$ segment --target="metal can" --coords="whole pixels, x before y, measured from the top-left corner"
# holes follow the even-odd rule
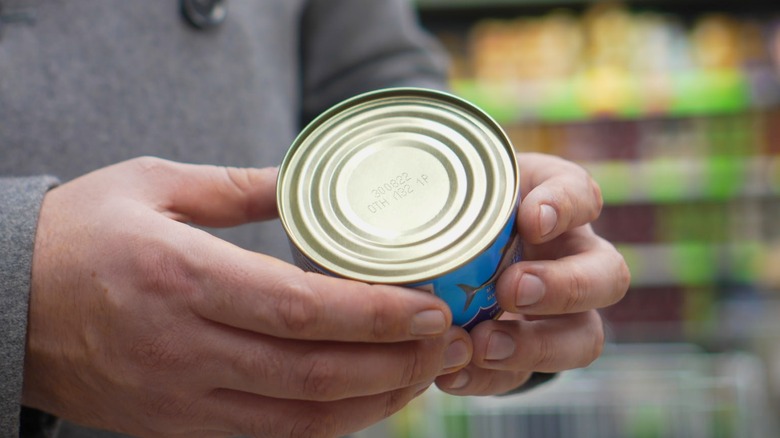
[[[371,283],[400,285],[425,290],[444,299],[453,312],[453,323],[469,330],[483,320],[499,317],[501,311],[495,296],[496,281],[502,270],[522,257],[515,224],[519,192],[519,170],[512,144],[497,122],[473,104],[445,92],[416,88],[392,88],[362,94],[335,105],[306,126],[295,140],[280,166],[276,195],[281,221],[288,235],[296,264],[306,270]]]

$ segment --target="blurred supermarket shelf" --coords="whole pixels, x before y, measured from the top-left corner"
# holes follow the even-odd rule
[[[564,5],[584,5],[596,3],[604,0],[413,0],[413,2],[418,8],[425,9],[441,10],[464,9],[478,9],[502,7],[538,7],[542,6],[553,7]],[[713,0],[628,0],[632,4],[662,4],[666,2],[672,2],[678,5],[683,4],[708,4],[710,7],[730,1],[728,0],[720,0],[720,2]],[[747,0],[747,4],[760,4],[761,0]]]
[[[516,7],[539,6],[548,6],[552,7],[564,5],[583,4],[592,4],[604,0],[411,0],[417,7],[423,9],[429,8],[440,9],[465,8],[481,9],[495,7]],[[720,4],[730,2],[730,0],[627,0],[632,4],[652,3],[656,5],[666,2],[673,2],[677,4],[706,4],[711,7]],[[761,3],[761,0],[746,0],[746,4]]]
[[[455,92],[477,103],[503,124],[525,121],[569,122],[605,118],[629,119],[664,116],[671,117],[728,114],[777,106],[780,101],[780,45],[774,43],[780,30],[779,14],[766,14],[755,8],[746,8],[753,13],[728,14],[721,12],[706,12],[687,18],[657,10],[633,10],[635,2],[582,1],[584,9],[551,8],[538,15],[513,17],[505,12],[494,16],[475,16],[470,24],[434,25],[433,29],[452,56],[452,85]],[[491,5],[527,5],[534,1],[511,1],[426,0],[422,5],[470,5],[484,9]],[[710,1],[656,1],[645,3],[675,5],[694,3],[716,8]],[[543,3],[558,4],[562,2],[539,0]],[[749,0],[738,5],[750,5]]]
[[[514,6],[526,6],[531,5],[536,6],[540,5],[555,6],[560,5],[562,1],[556,0],[412,0],[417,7],[425,9],[442,9],[465,8],[482,8],[491,7]],[[596,0],[573,0],[577,3],[585,3]]]
[[[581,163],[601,186],[604,199],[606,204],[646,203],[650,202],[659,203],[714,200],[721,201],[737,199],[780,196],[780,155],[744,157],[714,156],[693,158],[687,157],[658,158],[638,161],[620,160]]]
[[[678,241],[664,244],[653,243],[647,244],[616,244],[631,268],[632,274],[632,286],[637,287],[676,285],[687,286],[704,286],[720,284],[751,284],[768,289],[780,288],[777,278],[777,254],[780,249],[780,241],[773,244],[762,242],[736,241],[723,243]]]
[[[564,78],[501,81],[481,80],[453,80],[452,85],[454,92],[474,102],[487,111],[501,124],[532,121],[553,122],[570,122],[604,118],[632,120],[649,117],[684,117],[708,115],[737,114],[748,110],[774,107],[780,104],[780,77],[774,67],[764,66],[747,71],[737,69],[697,70],[644,74],[640,72],[622,71],[612,68],[601,68]]]
[[[371,430],[365,431],[355,438],[569,438],[648,438],[659,437],[682,438],[764,438],[778,436],[776,416],[770,407],[767,372],[759,357],[744,353],[708,353],[687,344],[632,345],[609,346],[602,357],[588,368],[566,372],[553,381],[526,394],[504,397],[451,397],[432,388],[401,413]]]
[[[730,200],[684,200],[672,203],[658,202],[644,204],[640,203],[612,204],[605,205],[600,216],[593,224],[596,231],[610,241],[621,244],[645,244],[649,243],[666,244],[677,242],[686,242],[704,244],[721,244],[733,242],[762,242],[766,246],[771,246],[772,242],[780,242],[780,196],[759,198],[742,197]]]
[[[578,162],[619,161],[674,161],[681,160],[705,162],[711,158],[713,163],[724,163],[732,159],[739,160],[765,157],[780,156],[780,110],[754,111],[731,115],[674,118],[647,118],[636,120],[594,120],[572,123],[515,123],[504,126],[518,152],[542,152],[563,156]],[[741,165],[724,164],[728,168]]]
[[[431,390],[401,413],[356,438],[491,438],[495,437],[576,438],[766,438],[780,436],[776,417],[780,404],[780,64],[780,5],[775,2],[716,0],[413,0],[422,12],[421,19],[451,54],[451,82],[454,92],[480,105],[503,126],[518,152],[541,152],[560,156],[583,165],[600,185],[606,205],[593,228],[618,248],[632,269],[632,283],[623,301],[601,310],[610,344],[604,356],[588,368],[562,374],[561,378],[529,394],[504,398],[456,398]]]
[[[765,338],[774,341],[780,351],[780,275],[777,269],[780,258],[780,240],[770,244],[761,242],[720,245],[676,242],[668,245],[618,245],[632,269],[632,285],[624,299],[612,306],[602,309],[602,315],[610,330],[610,338],[615,342],[695,342],[703,345],[752,350],[754,340]],[[776,365],[780,368],[780,354],[771,361],[779,360]],[[780,384],[775,388],[780,397]]]

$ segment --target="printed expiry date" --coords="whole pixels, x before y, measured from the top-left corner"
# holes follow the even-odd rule
[[[371,189],[371,195],[376,201],[367,205],[369,213],[376,213],[391,206],[393,202],[402,200],[415,193],[415,189],[425,186],[429,183],[428,177],[425,173],[415,177],[406,172],[402,172],[396,176]]]

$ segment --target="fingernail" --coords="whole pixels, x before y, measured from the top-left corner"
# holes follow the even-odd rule
[[[543,237],[547,235],[552,232],[555,227],[557,223],[557,214],[555,210],[552,206],[546,204],[540,205],[540,211],[539,216],[541,236]]]
[[[465,365],[470,360],[469,351],[465,342],[461,340],[457,340],[448,347],[444,355],[444,369],[448,369]]]
[[[541,300],[545,292],[545,286],[539,277],[527,273],[523,273],[520,279],[519,286],[519,290],[516,296],[516,304],[518,308],[535,304]]]
[[[455,390],[463,388],[469,384],[470,380],[470,375],[466,369],[459,371],[457,375],[450,385],[449,384],[449,389]]]
[[[498,331],[494,331],[490,336],[487,345],[485,360],[503,360],[509,358],[515,352],[515,345],[513,339],[505,333]]]
[[[420,336],[433,335],[443,333],[446,329],[446,317],[440,310],[427,310],[418,313],[412,318],[410,330],[413,335]]]

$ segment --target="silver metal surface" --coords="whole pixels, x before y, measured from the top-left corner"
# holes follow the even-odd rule
[[[282,222],[294,246],[302,255],[331,274],[373,283],[409,284],[441,276],[464,265],[488,248],[508,222],[517,204],[519,174],[513,148],[498,124],[476,107],[449,94],[428,90],[407,88],[383,90],[359,96],[335,106],[306,127],[293,144],[281,166],[278,187],[278,203]]]

